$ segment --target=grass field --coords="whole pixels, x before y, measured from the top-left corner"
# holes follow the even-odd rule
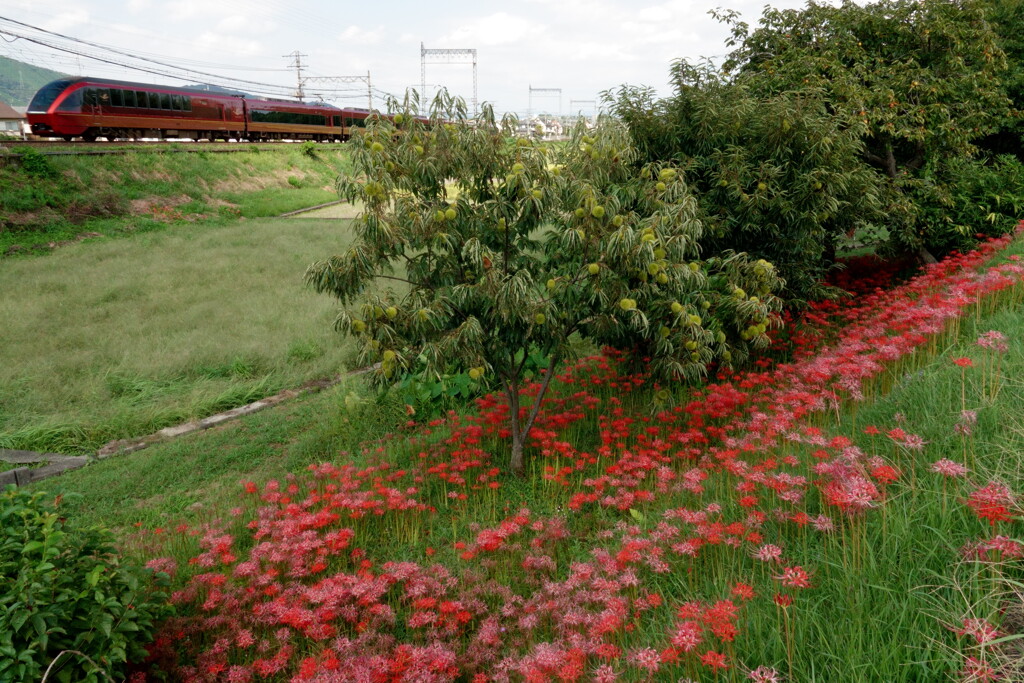
[[[539,424],[551,433],[536,442],[528,477],[518,480],[504,470],[507,447],[493,435],[491,402],[432,427],[408,428],[402,405],[370,401],[355,383],[201,434],[103,462],[36,487],[64,495],[64,515],[118,527],[129,554],[176,559],[182,587],[194,573],[189,557],[205,568],[190,585],[200,598],[182,598],[182,620],[171,626],[191,634],[176,647],[200,660],[258,672],[268,661],[241,647],[210,655],[214,640],[251,628],[294,671],[326,674],[338,659],[368,670],[452,660],[465,677],[513,666],[514,681],[532,671],[542,680],[626,680],[741,681],[758,669],[762,680],[937,683],[996,667],[1008,675],[1024,629],[1019,550],[1021,507],[978,506],[983,485],[1022,490],[1024,322],[1019,314],[1022,285],[1018,282],[919,338],[911,355],[884,364],[860,386],[866,398],[807,415],[783,438],[760,444],[765,415],[783,414],[800,401],[814,403],[813,371],[787,390],[789,378],[814,367],[815,355],[801,365],[741,374],[703,395],[678,392],[675,406],[653,403],[654,392],[598,362],[576,368],[570,384],[558,381]],[[872,354],[931,310],[954,304],[969,285],[950,283],[941,298],[912,287],[855,318],[850,333],[873,340],[858,353]],[[735,443],[697,446],[700,455],[684,455],[694,424],[732,435]],[[268,626],[271,598],[252,598],[249,578],[286,596],[292,609]],[[858,463],[851,481],[871,485],[870,502],[843,512],[848,462]],[[313,553],[323,538],[343,527],[352,531],[353,548]],[[317,591],[330,589],[344,618],[322,617]],[[943,459],[968,466],[967,478],[945,478],[933,469]],[[344,637],[325,642],[309,624],[323,618]],[[977,341],[991,331],[1005,336],[1006,350],[985,349]],[[843,327],[834,328],[821,354],[851,341]],[[436,607],[458,611],[460,625],[438,626]],[[993,542],[1008,550],[1001,560],[972,549]],[[249,573],[258,547],[267,575]],[[314,463],[334,463],[314,477],[302,470]],[[216,621],[222,605],[231,605],[231,625]],[[778,563],[756,559],[774,549],[782,555]],[[1024,253],[1019,240],[999,260]],[[1002,640],[979,635],[990,625]]]
[[[346,245],[346,219],[236,219],[223,225],[177,224],[174,229],[138,235],[131,239],[83,243],[42,258],[8,260],[0,266],[0,318],[6,322],[0,329],[0,446],[66,453],[87,452],[112,439],[141,435],[168,425],[235,406],[312,379],[331,377],[343,371],[350,348],[332,329],[334,302],[303,287],[305,267]]]

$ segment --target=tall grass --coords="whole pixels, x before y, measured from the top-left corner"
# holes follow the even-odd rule
[[[7,261],[0,270],[0,321],[0,446],[69,453],[91,450],[111,439],[136,436],[173,423],[233,407],[308,380],[333,376],[344,370],[349,347],[332,329],[334,303],[305,289],[302,278],[307,265],[346,244],[346,220],[265,220],[238,221],[220,228],[184,224],[173,231],[145,234],[133,239],[82,244],[41,259]]]

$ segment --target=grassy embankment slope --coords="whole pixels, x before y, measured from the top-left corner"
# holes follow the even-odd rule
[[[350,347],[331,330],[335,304],[305,289],[302,279],[307,265],[347,245],[348,218],[250,219],[336,199],[331,186],[345,153],[318,149],[317,160],[301,153],[297,145],[279,150],[232,154],[145,154],[128,157],[55,158],[51,161],[60,174],[57,182],[40,178],[18,187],[24,172],[0,168],[1,198],[7,212],[14,201],[63,202],[62,208],[19,213],[37,218],[31,229],[2,233],[5,240],[50,239],[73,230],[94,229],[112,237],[91,239],[44,254],[0,258],[0,319],[0,446],[71,454],[92,451],[109,440],[142,435],[163,427],[231,408],[307,381],[333,377],[344,370]],[[122,205],[146,207],[145,211],[72,223],[65,218],[67,207],[98,201],[106,193]]]
[[[769,492],[756,492],[767,518],[758,533],[784,550],[786,564],[808,569],[812,586],[804,592],[785,588],[772,578],[782,566],[758,564],[747,550],[708,545],[695,560],[664,554],[674,571],[653,574],[636,559],[637,588],[627,591],[629,601],[654,593],[665,603],[650,610],[616,641],[626,651],[665,647],[677,607],[686,600],[720,601],[737,580],[754,586],[758,597],[743,607],[739,638],[725,646],[731,663],[769,664],[793,676],[788,680],[945,681],[963,664],[959,652],[978,654],[970,640],[959,641],[953,632],[965,617],[983,618],[1015,634],[1020,608],[1005,591],[1018,573],[1010,564],[994,568],[962,558],[960,549],[978,537],[995,533],[963,504],[970,489],[993,479],[1020,491],[1024,428],[1018,410],[1024,399],[1024,322],[1019,313],[1020,287],[1002,297],[1003,307],[976,304],[963,318],[867,383],[867,400],[811,417],[808,425],[831,439],[843,437],[894,468],[895,476],[872,507],[847,519],[812,493],[805,502],[788,503]],[[193,525],[219,518],[239,536],[238,551],[247,552],[244,524],[259,503],[242,492],[238,479],[253,479],[259,491],[270,477],[297,474],[309,463],[330,462],[363,466],[386,459],[395,475],[425,471],[420,454],[433,441],[444,451],[464,446],[441,446],[447,427],[413,444],[401,429],[406,418],[398,405],[368,403],[351,386],[299,401],[219,429],[106,462],[41,485],[65,496],[65,514],[118,527],[134,553],[175,555],[183,568],[196,540],[181,534],[135,536],[132,525],[169,527],[181,520]],[[386,512],[383,518],[343,522],[356,530],[356,543],[378,567],[387,560],[440,561],[460,577],[464,568],[480,569],[515,591],[534,591],[519,564],[529,550],[517,545],[466,560],[456,540],[472,548],[481,527],[492,527],[524,505],[534,516],[564,516],[570,537],[552,550],[561,581],[570,562],[592,562],[595,544],[617,554],[631,537],[639,542],[654,536],[666,510],[722,504],[724,520],[741,519],[751,511],[741,506],[726,473],[709,466],[703,494],[675,488],[630,511],[590,505],[574,512],[568,501],[585,487],[586,470],[551,480],[536,466],[525,481],[499,474],[500,492],[444,484],[426,475],[415,496],[438,506],[438,513]],[[580,384],[555,388],[556,394],[584,390],[605,401],[622,400],[619,418],[639,425],[617,437],[631,451],[652,443],[638,433],[651,428],[651,389],[625,391],[596,383],[588,389],[585,370]],[[557,437],[592,453],[600,445],[601,410],[586,410],[585,418],[562,429]],[[838,528],[822,534],[784,515],[803,510],[831,513]],[[811,454],[815,446],[795,443],[776,454],[793,458],[796,475],[831,453]],[[946,481],[930,468],[942,458],[969,464],[969,481]],[[979,335],[992,329],[1006,335],[1009,349],[997,355],[976,345]],[[690,665],[665,665],[661,672],[675,680],[681,673],[707,681],[721,678]],[[773,605],[772,591],[800,593],[788,612]],[[974,410],[977,420],[968,436],[955,429],[963,409]],[[922,438],[921,448],[885,432],[897,428]],[[481,447],[502,465],[502,446],[485,438]],[[645,680],[643,672],[623,660],[625,680]],[[769,378],[754,375],[749,388],[752,397]],[[973,358],[973,368],[959,368],[950,358]],[[393,436],[379,452],[372,441],[390,432]],[[1003,521],[998,530],[1013,536],[1019,525]],[[997,259],[1024,252],[1019,241]],[[243,516],[232,522],[225,511],[237,506]],[[466,502],[450,499],[456,490],[470,494]],[[681,459],[678,477],[695,463]],[[677,400],[687,402],[687,390],[679,389]],[[574,409],[572,401],[552,411]],[[728,681],[743,677],[732,668]],[[543,464],[560,465],[552,455]]]
[[[0,258],[43,252],[67,242],[102,236],[112,237],[161,229],[172,223],[187,222],[222,225],[235,219],[271,216],[338,199],[333,187],[338,174],[348,167],[344,145],[305,146],[296,144],[257,147],[224,143],[216,148],[242,150],[232,153],[174,151],[201,147],[174,144],[144,147],[130,154],[105,156],[44,156],[37,154],[18,160],[0,160]]]

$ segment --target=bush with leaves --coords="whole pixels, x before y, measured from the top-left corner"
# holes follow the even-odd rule
[[[1007,72],[1000,77],[1002,85],[1011,104],[1011,109],[997,124],[996,131],[979,142],[978,146],[992,154],[1012,154],[1024,162],[1024,3],[1020,0],[981,0],[988,19],[997,36],[999,46],[1007,57]]]
[[[759,96],[765,98],[788,92],[821,91],[840,125],[858,135],[864,143],[863,158],[887,178],[895,189],[915,191],[914,181],[924,177],[953,159],[973,157],[977,150],[974,142],[993,132],[1008,118],[1010,102],[1002,80],[1007,62],[982,0],[886,0],[862,5],[846,0],[838,5],[811,2],[802,10],[765,9],[758,27],[752,31],[732,13],[723,15],[733,26],[732,44],[737,46],[724,66]],[[945,233],[934,234],[928,222],[909,220],[890,226],[900,244],[920,250],[921,257],[931,261],[929,250],[940,251]],[[916,204],[928,200],[928,193],[916,192],[911,198]]]
[[[928,195],[916,203],[917,220],[927,226],[931,242],[937,250],[944,253],[970,250],[979,237],[995,237],[1012,231],[1024,213],[1024,165],[1012,155],[1002,155],[991,160],[964,158],[953,158],[935,168],[928,168],[909,190],[917,195]]]
[[[682,165],[701,205],[701,217],[707,228],[701,243],[704,252],[743,251],[771,261],[787,281],[786,297],[801,299],[819,298],[827,293],[821,284],[834,258],[836,247],[847,235],[871,233],[882,220],[893,197],[885,183],[862,161],[863,143],[833,116],[821,92],[812,90],[759,97],[741,82],[734,82],[710,65],[679,61],[673,66],[674,97],[659,102],[651,89],[624,87],[609,96],[616,114],[626,122],[637,147],[645,153],[645,161],[671,160]]]
[[[158,586],[165,584],[166,575],[150,576],[150,572],[122,563],[114,549],[112,533],[102,529],[76,527],[62,519],[58,505],[44,495],[10,487],[0,495],[0,682],[13,683],[40,681],[52,663],[47,680],[69,683],[121,680],[126,663],[146,656],[145,645],[152,640],[154,622],[169,614],[170,608]]]
[[[605,120],[593,132],[578,126],[568,144],[556,151],[534,140],[512,138],[515,119],[496,120],[489,106],[475,122],[464,119],[464,106],[442,94],[435,100],[429,125],[409,115],[414,109],[407,98],[392,122],[378,117],[354,140],[352,156],[356,174],[340,179],[341,195],[365,206],[354,222],[356,240],[346,251],[309,267],[306,280],[318,291],[331,293],[347,307],[339,316],[337,328],[358,338],[362,363],[380,362],[375,378],[387,385],[418,361],[435,375],[466,367],[473,379],[488,376],[505,391],[510,405],[511,467],[517,474],[524,470],[523,448],[550,379],[580,334],[597,342],[644,348],[653,374],[673,378],[700,378],[711,363],[738,360],[753,346],[766,345],[765,329],[776,322],[781,302],[774,294],[782,283],[771,263],[728,252],[703,261],[698,250],[704,227],[698,217],[698,204],[677,168],[658,164],[636,168],[636,155],[621,124]],[[548,371],[536,392],[525,391],[527,359],[546,358]],[[380,282],[395,283],[392,289],[368,296],[367,286]]]

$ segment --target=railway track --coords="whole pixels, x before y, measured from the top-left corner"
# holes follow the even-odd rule
[[[303,141],[263,143],[217,141],[213,142],[183,139],[159,141],[133,141],[127,140],[111,142],[71,142],[48,140],[5,141],[0,143],[0,159],[10,158],[17,159],[24,155],[15,149],[28,147],[40,154],[56,156],[121,155],[144,149],[148,151],[158,150],[163,153],[192,153],[196,152],[219,153],[250,152],[254,150],[277,150],[288,149]],[[341,149],[344,143],[317,143],[317,148],[330,149]]]

